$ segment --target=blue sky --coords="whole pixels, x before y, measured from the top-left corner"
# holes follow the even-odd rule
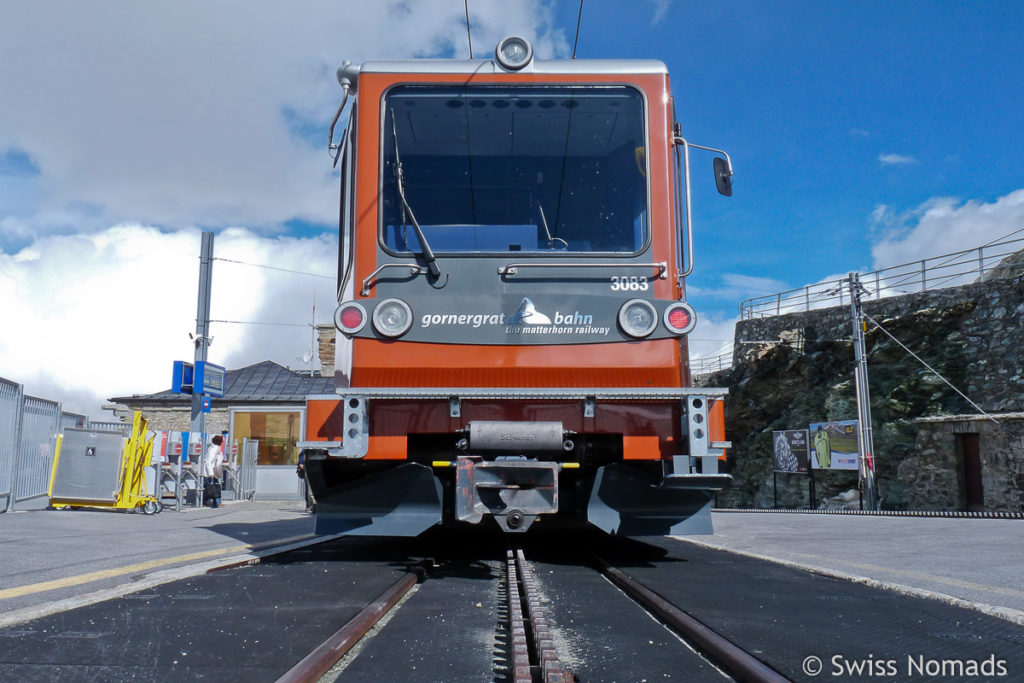
[[[171,360],[191,355],[186,333],[194,328],[195,272],[200,228],[217,230],[219,256],[332,275],[336,184],[324,146],[339,92],[332,72],[343,59],[467,55],[462,0],[390,2],[116,2],[99,5],[62,0],[38,8],[28,3],[6,11],[0,35],[0,311],[29,334],[0,334],[0,374],[44,396],[63,391],[82,410],[110,395],[161,390]],[[587,58],[657,58],[668,64],[683,134],[692,142],[728,150],[735,165],[735,196],[726,200],[714,192],[708,155],[693,155],[697,269],[688,287],[703,324],[694,333],[694,352],[708,356],[729,339],[739,303],[744,298],[979,245],[1024,226],[1024,40],[1024,2],[695,2],[585,0],[577,56]],[[299,323],[331,315],[331,279],[286,275],[219,261],[215,268],[214,319]],[[475,52],[487,56],[500,36],[516,32],[532,38],[541,57],[568,57],[576,28],[578,2],[469,0]],[[220,361],[232,367],[269,358],[295,366],[310,342],[304,329],[219,324]],[[124,332],[115,350],[101,331],[125,327],[110,310],[138,315],[137,337]],[[100,374],[96,366],[125,368]]]
[[[696,201],[698,272],[692,283],[703,290],[716,288],[726,272],[768,278],[796,287],[837,273],[873,267],[872,245],[892,229],[905,226],[919,206],[942,196],[991,202],[1024,186],[1024,86],[1024,45],[1018,30],[1024,23],[1024,4],[1012,2],[738,2],[726,3],[670,3],[657,25],[641,12],[609,11],[620,3],[586,2],[579,53],[588,56],[658,57],[668,64],[684,130],[691,140],[729,150],[736,169],[735,197],[723,201],[705,192]],[[737,303],[713,299],[707,304],[729,308]],[[983,243],[964,234],[964,248]],[[573,14],[567,6],[559,15],[568,23]]]

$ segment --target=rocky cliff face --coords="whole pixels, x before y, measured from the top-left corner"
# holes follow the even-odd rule
[[[735,446],[728,456],[735,487],[719,495],[719,505],[770,507],[773,503],[772,430],[803,429],[811,422],[857,419],[853,379],[852,325],[849,306],[739,322],[736,330],[735,366],[706,378],[701,384],[730,387],[726,405],[727,433]],[[987,413],[1024,411],[1024,280],[1018,263],[981,283],[865,302],[863,311],[968,396]],[[933,448],[931,460],[920,418],[973,414],[980,412],[870,322],[866,339],[878,485],[884,508],[955,509],[962,504],[962,493],[949,491],[958,485],[956,456],[951,448]],[[1024,418],[1009,416],[997,430],[1008,446],[983,457],[987,486],[986,509],[1019,509],[1022,497],[1006,494],[1024,469],[1024,448],[1014,451],[1013,444],[1024,443]],[[808,505],[807,476],[778,475],[780,505],[795,507]],[[815,476],[819,500],[856,486],[856,473],[832,472]],[[775,344],[746,342],[779,339]],[[996,491],[1004,491],[1003,501],[996,501]],[[950,441],[956,429],[946,429]]]

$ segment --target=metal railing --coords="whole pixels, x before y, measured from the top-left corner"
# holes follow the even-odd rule
[[[1004,239],[966,250],[861,274],[860,281],[871,293],[864,299],[877,299],[967,284],[977,281],[997,268],[1006,257],[1024,248],[1024,236],[1012,239]],[[846,278],[815,284],[792,290],[745,300],[740,304],[740,318],[744,320],[831,307],[850,303]],[[1020,263],[1020,271],[1024,274],[1024,263]]]
[[[691,374],[695,376],[704,375],[708,374],[732,367],[733,359],[733,352],[729,350],[713,356],[695,358],[690,360],[690,364]]]
[[[239,486],[239,497],[246,500],[252,500],[256,489],[257,464],[259,441],[242,438],[239,467],[237,475]]]

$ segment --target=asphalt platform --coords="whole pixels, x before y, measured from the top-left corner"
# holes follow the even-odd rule
[[[299,545],[312,539],[313,519],[298,502],[229,502],[217,509],[187,508],[179,513],[169,509],[155,516],[102,510],[38,510],[0,514],[0,628],[135,592],[256,557],[266,548]],[[755,512],[715,512],[713,536],[687,537],[683,542],[727,550],[854,581],[968,607],[1024,625],[1024,520],[889,517]]]
[[[109,599],[206,572],[210,568],[254,558],[263,548],[298,544],[313,537],[314,520],[299,501],[249,502],[228,502],[215,509],[188,507],[179,512],[169,508],[155,515],[99,509],[55,510],[33,510],[0,514],[0,628],[24,621]]]
[[[713,513],[714,535],[685,537],[686,542],[769,560],[818,573],[914,595],[929,597],[991,614],[1024,625],[1024,519],[1004,519],[859,515],[737,511]]]

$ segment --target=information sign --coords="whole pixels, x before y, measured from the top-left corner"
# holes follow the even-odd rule
[[[189,394],[193,393],[194,373],[194,364],[183,361],[173,361],[172,392],[177,393],[185,393]]]
[[[786,430],[773,432],[774,471],[779,472],[807,474],[809,469],[808,438],[808,430]]]
[[[194,382],[195,392],[214,397],[223,397],[225,388],[226,371],[224,367],[210,363],[201,361],[196,363]]]
[[[831,469],[858,470],[858,455],[857,420],[842,421],[815,423],[809,425],[811,452],[811,466],[815,469]]]

